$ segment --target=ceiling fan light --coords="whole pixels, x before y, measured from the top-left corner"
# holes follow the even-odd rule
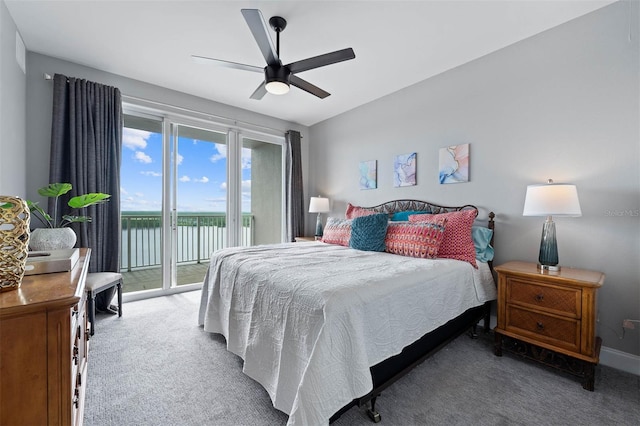
[[[289,83],[290,74],[288,70],[283,66],[277,67],[267,66],[265,69],[265,80],[266,82],[265,87],[268,92],[272,94],[278,95],[287,94],[290,88]]]
[[[285,94],[289,92],[290,86],[287,84],[283,82],[279,81],[271,81],[266,83],[266,89],[269,93],[277,95],[281,95]]]

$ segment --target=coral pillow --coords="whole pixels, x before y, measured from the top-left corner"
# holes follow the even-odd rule
[[[387,252],[404,256],[423,258],[436,258],[444,235],[446,218],[440,218],[431,222],[412,223],[410,222],[389,222],[385,242]]]
[[[464,210],[460,211],[433,215],[415,215],[409,216],[409,221],[416,223],[442,218],[447,218],[443,239],[438,250],[438,257],[443,258],[449,258],[466,261],[477,268],[476,259],[476,253],[471,231],[474,222],[477,214],[477,210]]]
[[[345,215],[346,219],[351,219],[376,214],[375,211],[370,209],[353,205],[349,203],[346,210]]]
[[[323,232],[322,242],[330,244],[334,244],[348,247],[351,236],[351,227],[352,221],[347,219],[341,219],[333,217],[329,217]]]

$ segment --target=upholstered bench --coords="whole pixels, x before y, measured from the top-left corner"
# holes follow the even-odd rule
[[[85,287],[88,297],[88,315],[91,326],[90,335],[94,335],[95,323],[95,296],[100,292],[115,286],[117,288],[118,306],[118,316],[122,317],[122,276],[120,273],[110,272],[100,272],[96,273],[88,273],[87,276]]]

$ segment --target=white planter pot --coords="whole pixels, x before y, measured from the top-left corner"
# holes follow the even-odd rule
[[[74,247],[77,239],[75,232],[71,228],[66,227],[62,228],[40,228],[34,229],[31,233],[29,243],[29,248],[33,251],[42,251],[62,249],[70,249]]]

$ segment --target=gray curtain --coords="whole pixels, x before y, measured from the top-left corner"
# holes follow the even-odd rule
[[[90,247],[92,251],[89,272],[119,272],[120,228],[120,174],[122,129],[123,125],[121,95],[119,89],[97,83],[56,74],[54,79],[51,148],[49,182],[71,182],[73,189],[60,205],[65,207],[69,197],[94,192],[108,193],[112,196],[107,203],[86,208],[80,214],[92,217],[92,223],[74,224],[73,228],[76,232],[78,238],[77,247]],[[53,210],[50,203],[49,211]]]
[[[303,184],[301,154],[301,136],[299,132],[290,130],[285,135],[286,151],[286,189],[287,193],[286,202],[287,230],[287,241],[295,241],[295,236],[305,236],[304,225],[304,203]]]

